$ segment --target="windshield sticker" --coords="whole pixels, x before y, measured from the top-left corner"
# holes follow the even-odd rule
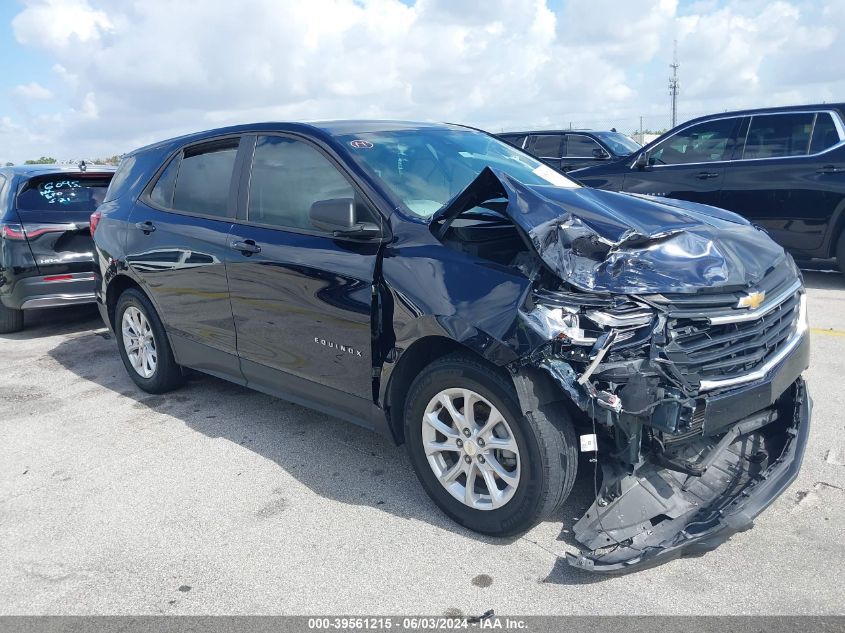
[[[76,190],[83,188],[80,180],[62,180],[39,184],[38,189],[39,194],[50,204],[67,204],[79,201],[83,199]]]
[[[579,185],[546,165],[542,165],[533,170],[533,173],[553,185],[562,187],[573,188],[579,187]]]
[[[350,144],[353,148],[360,149],[370,149],[375,146],[370,142],[362,139],[357,139],[350,142]]]

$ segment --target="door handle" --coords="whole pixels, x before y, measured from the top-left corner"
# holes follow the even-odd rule
[[[828,174],[845,172],[845,167],[837,167],[833,165],[826,165],[816,170],[816,173],[823,174]]]
[[[235,240],[230,243],[230,247],[235,250],[239,251],[245,255],[249,255],[261,252],[261,247],[252,240],[247,240],[241,241]]]
[[[716,178],[720,176],[720,172],[699,172],[695,177],[700,180],[704,180]]]
[[[155,225],[150,221],[140,222],[134,224],[135,228],[139,229],[148,235],[156,230]]]

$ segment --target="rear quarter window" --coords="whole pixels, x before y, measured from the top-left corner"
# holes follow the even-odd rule
[[[111,176],[85,176],[78,174],[56,174],[48,176],[39,176],[28,181],[17,197],[16,204],[18,211],[47,211],[92,212],[104,201],[106,191],[111,180]]]
[[[830,113],[826,112],[822,112],[817,114],[815,123],[813,129],[811,143],[809,153],[814,154],[825,150],[837,144],[842,140],[836,126]]]

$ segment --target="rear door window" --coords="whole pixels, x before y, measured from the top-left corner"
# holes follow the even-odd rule
[[[563,135],[546,134],[533,137],[532,146],[532,153],[541,158],[553,159],[562,157],[563,143]]]
[[[16,204],[18,211],[47,212],[63,211],[70,212],[92,212],[103,202],[111,177],[107,176],[87,176],[79,174],[50,174],[52,175],[33,177],[18,194]]]
[[[821,112],[816,115],[816,119],[812,134],[809,153],[814,154],[826,150],[840,142],[842,140],[836,127],[832,115],[828,112]]]
[[[756,159],[775,158],[807,155],[815,116],[811,113],[785,113],[773,115],[756,115],[752,117],[746,138],[743,154],[743,159]]]
[[[228,139],[187,148],[180,155],[173,158],[159,177],[150,194],[150,201],[160,207],[186,213],[227,218],[230,214],[229,200],[232,177],[240,139]]]

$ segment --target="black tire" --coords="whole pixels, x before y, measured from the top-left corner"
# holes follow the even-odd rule
[[[845,231],[843,231],[838,240],[836,252],[836,256],[837,264],[841,272],[845,275]]]
[[[176,363],[161,321],[150,301],[143,292],[133,287],[123,292],[118,298],[115,311],[115,335],[122,360],[129,375],[135,383],[144,391],[155,394],[165,393],[174,389],[183,383],[184,379],[180,366]],[[153,338],[157,357],[155,370],[150,377],[144,377],[134,368],[129,358],[123,338],[122,327],[123,316],[129,307],[134,307],[142,313],[149,323]]]
[[[464,355],[450,355],[427,366],[411,385],[405,407],[405,438],[410,458],[417,475],[427,493],[444,512],[461,525],[478,532],[493,536],[511,536],[524,532],[551,515],[563,504],[574,484],[578,461],[575,431],[564,409],[556,410],[554,424],[543,411],[523,415],[512,380],[483,362]],[[466,388],[474,391],[486,399],[500,411],[506,420],[519,450],[521,475],[513,495],[507,503],[496,509],[475,509],[454,498],[440,482],[430,466],[424,449],[422,433],[423,417],[429,402],[440,392],[450,388]]]
[[[17,332],[23,329],[24,322],[23,311],[21,310],[9,308],[0,303],[0,333],[10,333]]]

